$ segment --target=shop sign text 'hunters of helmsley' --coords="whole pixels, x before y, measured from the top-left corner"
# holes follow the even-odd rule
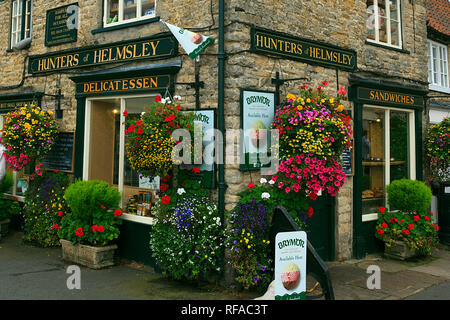
[[[256,53],[280,56],[284,58],[312,64],[317,64],[331,68],[337,68],[349,71],[354,71],[357,67],[357,55],[355,51],[338,47],[333,45],[296,37],[259,28],[251,28],[251,51]]]
[[[119,42],[96,46],[91,46],[34,56],[29,57],[29,73],[34,74],[45,73],[87,67],[95,66],[113,63],[120,63],[146,59],[148,60],[172,58],[178,54],[178,43],[174,36],[166,33],[161,35]]]

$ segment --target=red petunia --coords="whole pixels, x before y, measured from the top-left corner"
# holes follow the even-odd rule
[[[197,167],[193,167],[192,172],[196,174],[200,173],[200,169]]]
[[[98,229],[98,225],[93,225],[95,226],[92,226],[91,230],[92,228],[92,232],[96,232]]]
[[[409,230],[403,229],[402,232],[403,233],[406,235],[408,235],[410,233]]]
[[[115,217],[123,215],[123,211],[121,209],[117,209],[114,213],[114,216],[117,216]]]
[[[310,193],[309,196],[309,198],[315,201],[316,199],[317,201],[317,194],[313,193]]]
[[[413,216],[415,217],[413,218],[416,223],[420,218],[420,217],[416,215],[417,216]]]
[[[103,233],[105,229],[104,228],[103,226],[99,226],[97,229],[98,232]]]
[[[378,211],[383,214],[385,213],[385,208],[383,207],[379,207]]]
[[[165,118],[165,122],[170,122],[176,119],[175,118],[175,117],[172,113],[169,117]]]
[[[250,183],[249,182],[248,187],[251,188],[255,187],[255,184],[254,183]]]
[[[162,183],[160,186],[160,191],[164,193],[166,192],[169,187],[169,185],[165,183]]]
[[[144,134],[144,131],[141,126],[140,128],[139,126],[138,131],[139,134]]]
[[[414,225],[412,224],[408,224],[408,229],[414,229]]]
[[[52,226],[52,230],[59,229],[60,229],[60,226],[59,226],[56,224]]]
[[[425,218],[423,218],[427,221],[430,221],[430,217],[429,216],[425,216]]]
[[[58,215],[60,218],[63,214],[63,212],[61,211],[60,212],[59,210]]]
[[[181,106],[179,105],[177,105],[176,108],[179,112],[181,110]]]
[[[388,226],[384,221],[381,225],[382,228],[387,228]]]
[[[128,116],[128,110],[126,110],[123,112],[123,116],[126,117]]]
[[[75,230],[75,234],[76,236],[81,238],[84,234],[83,231],[83,229],[81,228],[79,228]]]
[[[54,173],[58,173],[59,171],[57,168],[55,171],[54,169]]]
[[[383,229],[377,229],[377,233],[380,235],[383,235],[384,231]]]
[[[169,196],[163,196],[161,200],[163,204],[168,205],[170,203],[171,199]]]
[[[155,102],[161,102],[162,98],[160,95],[156,95],[155,98]]]

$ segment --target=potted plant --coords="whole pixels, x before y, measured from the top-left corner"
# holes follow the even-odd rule
[[[122,221],[117,217],[123,214],[118,207],[120,199],[120,194],[116,189],[111,187],[105,182],[93,180],[91,181],[79,181],[69,186],[66,191],[64,196],[70,211],[64,214],[60,225],[53,226],[58,229],[58,234],[61,240],[63,259],[84,265],[94,269],[98,269],[114,265],[114,253],[118,246],[112,243],[119,235],[119,225]]]
[[[431,250],[437,241],[437,232],[440,228],[433,223],[431,217],[434,214],[428,211],[431,201],[431,191],[423,182],[412,180],[403,179],[394,181],[387,187],[388,201],[391,211],[389,212],[383,207],[379,207],[378,219],[376,230],[376,237],[384,241],[385,245],[385,255],[391,258],[403,260],[418,256],[426,256],[431,254]]]
[[[9,230],[10,218],[14,215],[20,213],[21,209],[20,205],[16,198],[11,200],[5,199],[3,195],[11,188],[13,184],[13,180],[12,173],[8,171],[2,181],[0,185],[0,233],[3,238],[8,234]]]

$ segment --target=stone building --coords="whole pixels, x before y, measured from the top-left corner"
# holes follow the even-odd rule
[[[81,0],[76,1],[6,0],[0,2],[0,18],[3,22],[0,32],[0,73],[0,104],[4,113],[12,107],[31,102],[39,103],[44,109],[63,109],[62,118],[58,120],[62,132],[74,133],[75,143],[72,167],[66,170],[78,177],[102,179],[118,186],[125,198],[140,188],[136,181],[126,181],[128,176],[119,177],[117,172],[128,173],[125,161],[115,160],[114,147],[124,148],[114,129],[122,110],[127,109],[139,114],[155,93],[182,96],[181,104],[187,109],[213,109],[218,122],[223,121],[225,130],[240,129],[243,116],[241,96],[248,92],[262,92],[277,101],[290,92],[295,93],[299,84],[306,83],[316,85],[328,79],[327,93],[334,94],[342,86],[350,93],[345,107],[352,113],[355,131],[353,152],[349,153],[348,180],[335,200],[324,196],[313,205],[316,213],[311,220],[313,245],[325,260],[340,260],[363,256],[381,248],[374,236],[377,208],[386,205],[385,187],[391,180],[401,178],[422,179],[422,124],[425,96],[428,90],[427,71],[427,36],[425,0],[388,0],[252,1],[230,0],[223,3],[224,24],[220,23],[221,1],[157,1],[155,8],[153,0]],[[237,195],[250,181],[259,182],[258,173],[243,167],[238,163],[229,163],[213,172],[212,192],[229,211],[239,199]],[[122,239],[126,256],[149,263],[148,241],[151,219],[132,215],[124,215],[127,222]],[[219,40],[201,54],[199,61],[190,59],[161,20]],[[79,12],[78,29],[61,28],[61,21],[73,23],[75,12]],[[203,81],[203,86],[197,85],[199,94],[196,99],[195,80]],[[22,182],[27,176],[19,172],[15,179]],[[221,51],[221,31],[223,31],[224,55]],[[238,143],[228,139],[227,145],[238,147]],[[20,196],[20,189],[15,189],[14,196]],[[123,50],[131,49],[129,57]]]

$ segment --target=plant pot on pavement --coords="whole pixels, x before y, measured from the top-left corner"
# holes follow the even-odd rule
[[[88,267],[94,269],[99,269],[115,265],[114,264],[114,255],[117,245],[113,245],[98,247],[86,245],[78,244],[74,245],[68,240],[61,239],[60,242],[62,246],[62,259],[68,261]]]
[[[418,256],[418,251],[415,249],[411,249],[408,244],[408,243],[404,241],[390,240],[386,240],[388,239],[384,240],[385,245],[385,249],[384,254],[386,257],[398,260],[405,260],[413,257]]]

